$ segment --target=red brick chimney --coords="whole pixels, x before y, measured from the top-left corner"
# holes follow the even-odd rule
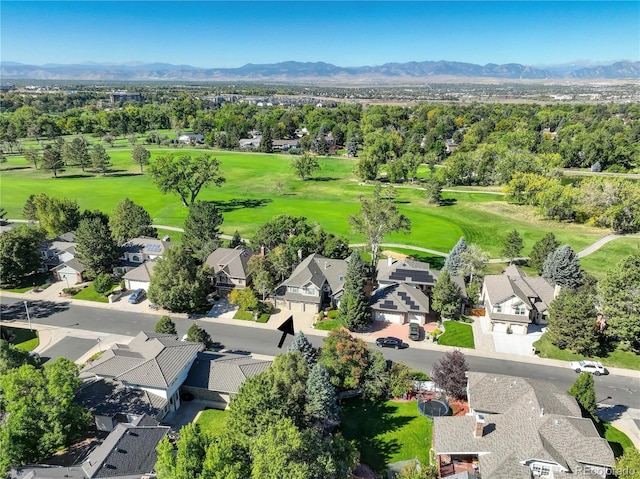
[[[480,414],[476,414],[476,420],[474,430],[474,437],[478,438],[483,436],[484,431],[485,421],[484,416]]]

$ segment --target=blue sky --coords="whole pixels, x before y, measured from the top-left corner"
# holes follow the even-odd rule
[[[100,62],[121,63],[134,61],[185,64],[201,67],[237,67],[249,63],[272,63],[282,61],[323,61],[341,66],[378,65],[389,62],[448,60],[482,64],[511,62],[532,65],[552,65],[582,60],[605,62],[623,59],[640,61],[640,2],[517,1],[383,2],[333,2],[311,1],[260,2],[86,1],[2,1],[0,5],[0,53],[2,60],[34,64]]]

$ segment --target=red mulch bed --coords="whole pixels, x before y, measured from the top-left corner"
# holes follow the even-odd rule
[[[467,414],[469,410],[468,402],[465,400],[461,400],[449,399],[449,404],[454,416],[463,416]]]

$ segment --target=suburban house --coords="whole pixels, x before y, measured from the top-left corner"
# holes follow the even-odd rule
[[[384,287],[399,283],[402,283],[418,289],[424,293],[430,293],[439,273],[431,269],[429,263],[406,259],[395,259],[388,255],[387,259],[379,260],[377,268],[377,275],[376,279],[379,287]]]
[[[273,150],[278,151],[287,151],[293,148],[297,148],[301,145],[298,139],[286,139],[284,140],[272,140],[272,146]]]
[[[238,392],[244,381],[264,371],[271,365],[272,361],[263,360],[243,355],[205,352],[199,352],[197,357],[181,389],[184,392],[192,394],[194,398],[205,401],[213,407],[221,409],[227,408],[231,400]]]
[[[375,291],[371,297],[370,302],[370,306],[374,320],[401,324],[413,322],[424,325],[430,312],[428,296],[415,287],[402,283],[397,283],[382,287]]]
[[[170,431],[169,426],[159,426],[157,422],[147,416],[143,416],[130,423],[121,423],[98,445],[90,452],[88,456],[81,464],[68,467],[41,464],[17,468],[9,472],[9,478],[14,479],[41,478],[45,479],[62,478],[75,479],[112,478],[129,479],[154,476],[155,465],[157,458],[156,446]]]
[[[555,296],[554,287],[542,277],[529,277],[515,265],[509,265],[501,275],[488,275],[484,277],[481,300],[485,307],[485,315],[489,318],[491,330],[498,332],[506,332],[510,331],[515,334],[527,334],[529,324],[545,324],[549,306]]]
[[[43,261],[42,271],[50,271],[56,281],[66,281],[69,286],[83,282],[84,265],[75,258],[75,233],[69,232],[47,241],[40,245],[40,251]]]
[[[202,343],[179,341],[176,335],[140,332],[128,345],[116,344],[105,352],[100,358],[86,366],[81,372],[83,376],[98,379],[109,379],[120,384],[125,388],[149,392],[149,401],[156,406],[165,403],[155,417],[160,419],[168,412],[177,410],[180,406],[179,390],[199,352],[205,348]]]
[[[552,384],[545,381],[485,373],[467,372],[467,391],[470,413],[461,417],[444,416],[434,418],[433,435],[433,448],[438,459],[439,477],[450,477],[464,469],[473,469],[484,478],[498,479],[565,478],[577,477],[604,478],[614,465],[614,455],[607,441],[600,437],[591,419],[581,417],[581,410],[574,398],[559,390]]]
[[[242,149],[258,149],[260,146],[261,140],[261,136],[259,136],[252,138],[240,139],[239,142],[239,147]]]
[[[310,255],[300,262],[288,279],[276,288],[276,307],[281,307],[294,311],[318,312],[325,307],[337,308],[343,289],[347,266],[347,261],[340,259],[331,259],[315,253]]]
[[[124,274],[129,271],[136,268],[141,264],[146,261],[154,260],[162,256],[165,251],[170,247],[178,245],[178,243],[170,242],[168,237],[161,239],[143,236],[141,237],[133,238],[122,245],[122,253],[120,266],[115,268],[117,273]]]
[[[125,288],[128,290],[135,290],[141,288],[145,290],[149,289],[151,278],[156,263],[155,259],[154,260],[146,261],[134,268],[129,270],[124,274],[123,278],[125,282]]]
[[[234,248],[219,248],[212,252],[205,261],[211,268],[214,273],[212,280],[220,296],[224,296],[229,293],[232,289],[244,289],[249,283],[249,276],[247,267],[248,261],[255,253],[249,248],[243,245],[240,245]]]
[[[178,137],[178,141],[185,144],[190,145],[199,144],[203,144],[205,139],[204,135],[200,134],[190,133],[186,133],[188,134],[183,134]]]
[[[83,264],[75,258],[73,258],[53,268],[51,271],[54,277],[58,281],[66,281],[69,286],[75,285],[77,283],[81,283],[84,281],[83,274],[86,269]]]
[[[455,152],[458,148],[459,145],[452,139],[445,139],[445,149],[448,154]]]

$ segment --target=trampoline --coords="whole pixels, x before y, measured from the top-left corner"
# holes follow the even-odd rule
[[[427,398],[421,399],[418,400],[418,409],[421,414],[427,417],[431,418],[435,417],[444,416],[448,414],[450,408],[447,402],[439,399]]]

